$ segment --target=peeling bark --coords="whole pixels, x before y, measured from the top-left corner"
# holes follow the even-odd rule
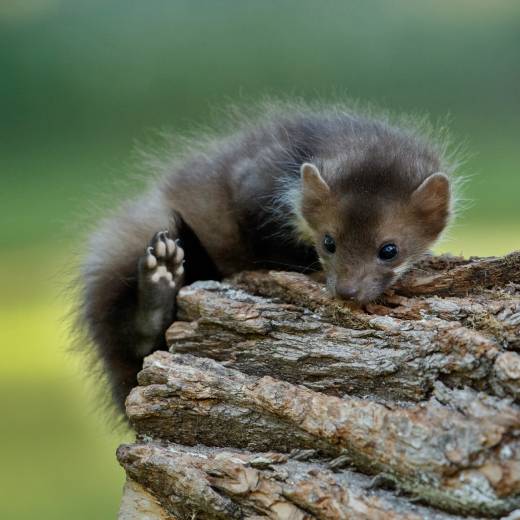
[[[253,518],[300,520],[314,518],[351,518],[373,520],[419,520],[427,518],[434,520],[446,520],[457,518],[449,514],[437,513],[415,504],[386,490],[378,489],[370,478],[347,469],[335,471],[313,461],[299,461],[289,456],[274,452],[260,453],[199,447],[191,448],[175,445],[163,446],[153,443],[119,447],[118,458],[132,478],[144,482],[153,492],[162,497],[163,508],[171,514],[177,514],[180,510],[186,519],[195,512],[200,519],[230,519]],[[178,496],[191,497],[181,504],[178,503]]]
[[[493,517],[509,514],[520,505],[520,322],[520,252],[500,258],[466,260],[456,257],[430,257],[376,303],[362,307],[331,299],[319,282],[297,273],[246,272],[223,282],[198,282],[182,289],[178,297],[178,319],[166,333],[171,352],[158,351],[148,357],[127,402],[127,415],[138,434],[139,444],[120,448],[118,455],[130,478],[156,497],[170,518],[338,518],[453,518],[457,514]],[[394,491],[367,490],[367,474],[394,485]],[[294,460],[288,453],[311,454],[312,462]],[[425,506],[418,508],[412,500],[420,500]]]

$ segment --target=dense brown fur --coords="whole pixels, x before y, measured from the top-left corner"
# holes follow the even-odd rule
[[[428,248],[446,225],[450,211],[450,188],[447,176],[435,172],[448,171],[441,150],[412,131],[390,125],[386,121],[368,119],[336,109],[314,110],[300,107],[293,112],[291,107],[257,122],[248,122],[233,135],[207,143],[179,165],[163,167],[162,177],[148,193],[102,225],[90,242],[90,253],[84,264],[82,318],[110,376],[115,401],[121,406],[134,381],[144,355],[164,346],[164,331],[175,317],[174,298],[181,285],[198,279],[219,278],[244,269],[269,268],[315,271],[323,267],[331,293],[367,301],[376,297]],[[377,258],[380,246],[389,241],[398,243],[399,257],[388,263]],[[333,236],[337,249],[333,255],[323,248],[323,236]],[[186,257],[183,271],[181,245]],[[181,246],[172,241],[179,237]]]

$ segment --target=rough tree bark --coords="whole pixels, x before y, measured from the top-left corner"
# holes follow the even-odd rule
[[[301,274],[280,272],[247,272],[223,282],[198,282],[182,290],[178,296],[179,318],[166,333],[171,352],[157,351],[146,359],[136,387],[127,399],[127,415],[138,436],[135,444],[120,446],[117,456],[129,477],[119,518],[180,519],[358,519],[446,519],[464,516],[520,518],[520,251],[501,258],[471,259],[444,256],[427,258],[377,303],[362,307],[330,299],[321,283]]]

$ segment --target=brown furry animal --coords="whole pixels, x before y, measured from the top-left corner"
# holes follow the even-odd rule
[[[309,272],[323,269],[331,295],[365,302],[375,299],[429,248],[446,226],[451,213],[451,167],[446,163],[442,147],[405,126],[391,124],[384,118],[370,118],[336,108],[314,109],[299,105],[275,109],[258,120],[244,122],[235,132],[199,147],[180,164],[167,169],[153,188],[105,223],[90,241],[90,252],[83,265],[82,318],[109,375],[115,400],[121,408],[129,391],[133,387],[144,356],[156,349],[165,348],[164,331],[175,318],[175,296],[182,285],[201,279],[218,279],[244,269],[275,268]]]

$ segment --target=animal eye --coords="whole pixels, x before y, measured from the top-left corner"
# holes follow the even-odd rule
[[[323,245],[326,250],[330,253],[334,253],[336,249],[336,245],[335,241],[331,236],[326,234],[324,237],[323,241]]]
[[[384,245],[379,249],[378,256],[381,260],[388,261],[394,259],[397,255],[398,253],[398,249],[396,245],[392,243],[389,243]]]

